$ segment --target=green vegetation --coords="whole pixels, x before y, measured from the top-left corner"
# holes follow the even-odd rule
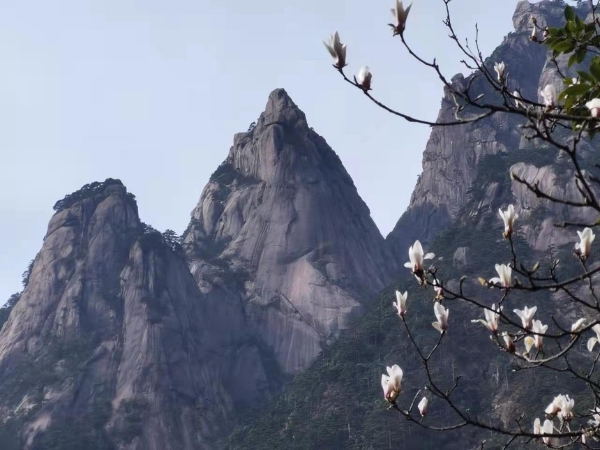
[[[19,300],[21,296],[21,292],[15,293],[10,296],[8,300],[0,309],[0,330],[6,321],[7,321],[11,311]]]
[[[113,434],[116,441],[127,444],[142,433],[142,422],[145,415],[149,408],[149,404],[147,400],[142,398],[135,398],[121,401],[117,413],[119,419],[116,423],[116,427]]]
[[[117,179],[108,178],[103,182],[95,182],[85,185],[77,191],[67,195],[61,200],[57,201],[53,207],[54,211],[60,212],[72,206],[76,203],[103,193],[106,188],[111,185],[116,185],[123,186],[123,183]],[[137,205],[135,201],[135,197],[132,193],[127,193],[127,198],[136,205],[136,211],[137,209]]]

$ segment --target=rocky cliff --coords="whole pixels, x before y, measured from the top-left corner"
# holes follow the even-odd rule
[[[423,171],[418,180],[409,205],[391,233],[386,238],[391,248],[404,257],[407,249],[417,238],[427,245],[442,231],[448,228],[458,216],[461,209],[474,190],[483,188],[474,184],[480,169],[480,162],[488,155],[505,155],[518,149],[524,145],[519,127],[522,120],[515,117],[494,116],[475,123],[452,127],[433,128],[423,155]],[[492,74],[494,62],[505,61],[512,91],[518,88],[524,97],[535,99],[539,98],[539,88],[546,78],[539,75],[545,67],[549,70],[546,47],[528,41],[531,28],[530,17],[536,17],[540,26],[558,26],[564,9],[557,2],[547,1],[532,4],[525,0],[518,2],[513,19],[514,31],[508,34],[500,46],[493,52],[486,64]],[[442,100],[437,122],[454,122],[454,100],[447,90]],[[485,81],[476,78],[471,91],[484,94],[486,101],[495,102],[498,97],[487,85]],[[451,79],[455,87],[463,89],[468,85],[462,73]]]
[[[211,301],[202,294],[188,268],[183,251],[177,242],[140,222],[134,198],[117,179],[95,183],[57,203],[57,211],[50,222],[43,246],[31,269],[28,282],[0,333],[0,414],[4,423],[0,439],[3,448],[52,449],[191,449],[212,448],[206,441],[227,429],[236,395],[223,368],[230,355],[223,354],[219,338],[227,333],[218,311],[211,307]]]

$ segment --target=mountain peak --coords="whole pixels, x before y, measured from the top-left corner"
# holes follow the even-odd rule
[[[293,101],[285,89],[281,88],[277,88],[270,93],[268,99],[267,104],[265,110],[265,114],[275,114],[284,110],[288,108],[297,108],[297,105]]]

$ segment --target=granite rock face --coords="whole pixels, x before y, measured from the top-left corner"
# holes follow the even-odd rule
[[[222,340],[229,333],[219,312],[200,290],[189,269],[182,248],[175,252],[158,232],[145,230],[139,219],[135,201],[117,179],[102,184],[91,194],[56,213],[50,222],[43,246],[33,265],[27,286],[0,332],[0,414],[3,422],[16,424],[25,449],[91,448],[139,450],[172,448],[189,449],[212,448],[211,439],[226,432],[235,402],[241,395],[224,369],[231,355],[223,353]],[[247,376],[245,389],[256,390],[264,378]],[[239,358],[237,365],[245,371],[245,358]]]
[[[321,137],[308,126],[305,116],[282,88],[270,93],[266,108],[251,131],[237,134],[228,156],[204,189],[183,240],[195,278],[210,291],[215,275],[214,266],[203,261],[223,263],[234,273],[245,272],[247,281],[239,284],[240,296],[232,308],[240,319],[240,329],[245,329],[272,353],[283,374],[294,374],[304,369],[340,330],[347,327],[350,319],[361,313],[364,303],[386,284],[395,266],[383,239],[339,158]]]
[[[418,238],[426,246],[443,230],[449,227],[458,217],[458,213],[473,191],[487,188],[474,184],[480,169],[480,162],[488,155],[505,154],[518,150],[521,145],[521,133],[518,127],[522,122],[520,118],[495,115],[475,123],[456,126],[433,128],[423,156],[423,172],[418,180],[408,208],[386,240],[399,257],[405,257],[409,245]],[[530,17],[535,16],[540,24],[558,25],[563,11],[558,4],[546,1],[532,4],[526,1],[520,1],[512,18],[516,30],[508,35],[486,62],[486,66],[494,73],[493,66],[495,62],[504,61],[509,77],[511,90],[519,89],[524,97],[537,99],[540,91],[540,74],[547,65],[547,53],[545,47],[531,43],[528,38],[531,31]],[[452,95],[446,90],[437,119],[438,123],[455,121]],[[476,78],[472,86],[472,92],[483,93],[486,100],[493,103],[499,100],[483,80]],[[467,81],[461,73],[452,78],[453,87],[465,89]],[[471,111],[472,115],[483,111]]]

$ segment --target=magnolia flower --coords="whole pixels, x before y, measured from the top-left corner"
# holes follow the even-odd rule
[[[534,340],[535,346],[538,350],[542,348],[543,344],[543,336],[542,336],[546,331],[548,329],[548,325],[542,325],[541,321],[539,320],[534,320],[532,323],[532,331],[535,333],[540,333],[535,335],[534,336]]]
[[[546,415],[553,416],[559,414],[562,419],[568,422],[574,417],[572,412],[574,405],[574,399],[572,399],[567,395],[563,395],[561,394],[554,398],[551,404],[548,405],[545,411]]]
[[[566,396],[562,396],[562,402],[561,406],[560,415],[562,419],[568,422],[572,421],[573,416],[572,409],[573,411],[574,403],[574,399],[571,399],[567,394]]]
[[[432,259],[435,255],[432,253],[428,253],[425,255],[421,244],[418,239],[409,249],[409,256],[410,262],[405,263],[404,266],[412,269],[412,271],[422,284],[423,281],[423,264],[424,260],[428,259]]]
[[[592,117],[596,118],[600,117],[600,98],[594,98],[586,103],[586,107],[590,110]]]
[[[418,406],[419,411],[422,417],[423,417],[426,415],[427,411],[428,401],[427,397],[423,397],[419,403]]]
[[[432,283],[436,296],[435,295],[435,300],[439,300],[443,299],[443,289],[442,287],[437,280],[438,279],[434,279]]]
[[[597,406],[590,410],[591,413],[592,411],[592,420],[589,420],[588,423],[589,424],[595,427],[596,427],[600,426],[600,407]]]
[[[445,309],[440,303],[436,302],[434,305],[434,312],[438,322],[432,322],[432,326],[442,333],[446,332],[448,325],[448,320],[449,310]]]
[[[513,96],[515,97],[515,106],[518,108],[524,107],[524,104],[518,100],[523,98],[518,90],[516,90],[513,92]]]
[[[575,333],[579,331],[584,327],[586,319],[585,318],[581,318],[576,321],[576,322],[572,324],[571,329],[571,333]]]
[[[329,42],[324,42],[324,44],[334,60],[334,67],[340,70],[347,65],[346,62],[346,44],[341,44],[338,32],[336,31],[334,35],[331,36]]]
[[[535,342],[534,338],[530,336],[526,336],[524,339],[524,341],[526,352],[523,354],[528,355]]]
[[[392,8],[391,11],[394,18],[394,24],[389,24],[393,30],[393,36],[402,35],[405,29],[406,22],[412,3],[405,9],[404,8],[401,0],[396,0],[395,8]]]
[[[494,68],[497,74],[498,80],[500,84],[504,84],[505,78],[505,65],[504,61],[499,63],[495,63]]]
[[[370,90],[372,75],[368,66],[362,66],[358,74],[357,79],[357,83],[366,91]]]
[[[537,310],[536,306],[530,308],[526,306],[523,310],[516,309],[512,311],[521,318],[523,328],[527,330],[531,328],[533,316]]]
[[[595,238],[595,235],[590,228],[586,227],[582,232],[577,231],[581,242],[575,244],[576,253],[577,253],[582,261],[584,261],[589,257],[591,249],[591,245]]]
[[[587,345],[587,349],[591,352],[593,349],[596,343],[600,341],[600,324],[597,324],[592,327],[592,330],[596,333],[596,337],[593,337],[589,339]]]
[[[544,412],[548,415],[553,416],[554,416],[561,410],[562,400],[562,395],[558,395],[560,396],[555,397],[552,402],[548,405]]]
[[[541,92],[542,97],[545,105],[547,109],[551,109],[556,105],[557,99],[556,90],[554,86],[555,85],[549,84],[545,86],[545,87]]]
[[[403,375],[403,371],[398,365],[394,365],[386,368],[388,375],[383,374],[382,377],[381,382],[384,394],[384,398],[389,401],[387,402],[393,403],[401,391],[401,386]]]
[[[515,346],[514,342],[512,338],[507,332],[502,332],[502,336],[505,342],[507,350],[510,354],[515,352]]]
[[[505,230],[503,234],[504,238],[508,238],[512,235],[514,227],[514,221],[518,218],[518,214],[515,213],[514,206],[510,204],[505,212],[501,210],[503,209],[499,209],[499,214],[501,218],[502,218],[504,222]]]
[[[535,24],[535,22],[533,28],[532,26],[532,31],[530,36],[530,40],[534,42],[538,41],[537,40],[537,30]]]
[[[554,430],[553,424],[551,420],[546,419],[542,428],[542,434],[552,434]],[[543,442],[548,445],[551,445],[553,441],[553,438],[549,437],[543,437]]]
[[[502,265],[496,264],[495,268],[499,276],[500,277],[495,277],[489,280],[489,283],[492,284],[500,283],[503,287],[508,288],[510,287],[511,283],[512,268],[510,266],[503,264]]]
[[[393,305],[397,310],[400,317],[404,317],[405,314],[407,309],[406,308],[407,292],[404,292],[403,294],[398,291],[396,291],[396,296],[397,302],[394,302]]]
[[[499,313],[502,309],[501,305],[497,310],[494,303],[491,309],[492,310],[484,309],[485,320],[479,319],[470,321],[474,323],[480,322],[486,326],[491,332],[496,333],[498,329],[498,325]]]
[[[533,433],[536,434],[541,434],[541,422],[539,418],[536,418],[534,422],[534,428]]]

